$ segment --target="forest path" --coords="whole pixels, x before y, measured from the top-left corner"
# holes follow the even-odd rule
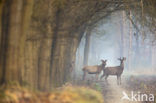
[[[100,87],[101,85],[103,95],[104,97],[104,103],[139,103],[139,102],[127,100],[127,99],[122,100],[123,95],[124,97],[123,92],[124,92],[129,95],[129,94],[132,92],[125,89],[121,86],[118,86],[117,84],[116,77],[109,77],[108,80],[108,84],[106,84],[106,82],[104,80],[99,82]]]

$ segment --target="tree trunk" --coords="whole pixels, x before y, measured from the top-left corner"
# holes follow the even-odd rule
[[[121,43],[120,41],[120,57],[123,57],[124,55],[124,23],[125,21],[124,12],[123,10],[122,15],[120,22],[120,33],[121,31],[120,39]]]
[[[136,47],[135,54],[135,61],[134,59],[135,63],[134,65],[135,65],[136,68],[140,63],[140,43],[139,45],[140,41],[138,33],[135,34],[136,41],[135,45],[136,45],[135,49]]]
[[[27,39],[26,45],[25,52],[26,50],[25,55],[25,72],[24,70],[25,83],[29,85],[30,87],[35,88],[37,89],[38,87],[38,61],[39,57],[38,59],[39,50],[40,44],[41,46],[40,40],[32,41],[28,41]]]
[[[2,20],[2,11],[3,11],[3,5],[4,5],[4,1],[2,1],[0,2],[0,50],[3,49],[1,48],[2,45],[1,45],[3,40],[2,40],[2,21],[1,20]],[[2,71],[3,70],[1,66],[3,65],[1,64],[1,58],[0,58],[0,83],[2,79],[3,71]],[[0,51],[0,53],[2,52]],[[1,56],[0,57],[1,57]]]
[[[132,25],[130,21],[129,23],[129,43],[128,56],[128,70],[132,69],[131,68],[131,64],[132,56]],[[131,17],[131,14],[130,15]]]
[[[85,65],[83,66],[88,65],[89,51],[90,45],[91,33],[91,29],[88,29],[86,33],[85,42],[84,53],[84,57],[83,62],[84,60],[83,65]]]
[[[32,12],[34,1],[35,0],[25,0],[27,1],[23,1],[22,20],[22,26],[21,30],[22,34],[21,34],[19,42],[20,42],[19,45],[20,43],[19,50],[19,56],[18,56],[20,59],[20,64],[18,64],[20,69],[21,69],[22,78],[22,82],[25,82],[25,78],[26,78],[24,74],[25,74],[25,68],[26,70],[25,65],[26,67],[25,60],[25,54],[26,48],[25,50],[26,44],[26,38],[28,31],[29,33],[29,29],[31,18]]]
[[[51,81],[51,85],[52,87],[56,87],[60,86],[66,82],[68,82],[71,78],[70,66],[72,62],[75,62],[76,49],[77,49],[79,41],[78,40],[76,37],[72,37],[65,35],[67,36],[61,36],[57,37],[55,46],[53,54],[52,63],[53,64],[52,67],[52,72],[50,80]],[[61,33],[58,34],[61,35]]]
[[[50,64],[50,60],[51,50],[50,50],[52,42],[52,22],[53,18],[52,14],[53,14],[51,2],[52,2],[51,0],[41,1],[43,0],[38,0],[38,2],[34,4],[32,12],[33,12],[31,20],[31,23],[29,32],[27,35],[26,49],[24,50],[28,51],[24,54],[26,55],[25,59],[25,63],[26,63],[24,75],[26,79],[25,80],[31,87],[45,91],[50,89],[49,82],[50,77],[49,76]]]
[[[3,16],[2,21],[3,19],[2,30],[2,35],[3,35],[2,39],[4,40],[2,46],[2,51],[1,56],[2,54],[2,60],[3,76],[3,82],[16,81],[21,81],[22,76],[21,75],[21,70],[22,68],[19,69],[19,65],[17,64],[20,64],[20,58],[18,58],[19,54],[19,50],[20,46],[19,47],[20,42],[20,38],[22,31],[21,33],[22,15],[22,5],[23,1],[21,0],[17,0],[11,1],[13,0],[8,0],[7,2],[6,0],[6,5],[4,7]]]
[[[38,58],[38,76],[37,81],[38,79],[37,83],[38,81],[38,89],[44,91],[49,90],[50,88],[49,82],[50,76],[49,77],[50,73],[49,75],[50,67],[50,58],[51,52],[49,48],[51,48],[51,41],[53,40],[49,39],[50,40],[46,39],[43,39],[41,42],[39,49]]]
[[[3,8],[2,25],[2,37],[1,48],[0,52],[1,51],[0,55],[2,67],[3,73],[2,77],[3,77],[1,81],[6,83],[10,81],[14,81],[22,83],[23,79],[24,65],[24,55],[25,51],[24,51],[26,35],[26,32],[28,28],[31,14],[31,9],[33,2],[32,0],[28,0],[25,2],[22,1],[24,0],[17,0],[11,1],[13,0],[7,0]]]

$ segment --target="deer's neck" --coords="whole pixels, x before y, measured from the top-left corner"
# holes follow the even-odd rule
[[[105,67],[105,65],[104,65],[101,66],[103,70]]]
[[[121,63],[120,65],[123,70],[124,68],[124,63]]]
[[[104,65],[102,64],[98,66],[102,69],[104,68]]]

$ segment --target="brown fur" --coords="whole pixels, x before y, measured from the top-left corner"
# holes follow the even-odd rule
[[[96,74],[97,80],[98,78],[98,76],[105,67],[107,60],[103,61],[105,60],[101,60],[102,62],[102,64],[100,65],[90,66],[86,66],[82,68],[83,72],[83,79],[84,81],[87,73],[90,74]]]
[[[126,60],[126,59],[124,56],[123,59],[119,58],[118,60],[120,60],[120,66],[111,67],[107,67],[104,69],[104,73],[101,77],[101,80],[105,75],[105,80],[107,81],[108,76],[111,75],[116,75],[117,77],[117,84],[119,84],[120,86],[121,82],[121,76],[123,72],[124,68],[124,60]]]

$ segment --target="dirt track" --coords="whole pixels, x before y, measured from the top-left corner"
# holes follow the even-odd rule
[[[106,84],[104,80],[99,82],[99,84],[102,88],[103,92],[102,90],[104,98],[104,103],[140,103],[142,102],[130,101],[125,99],[123,100],[121,99],[123,96],[122,92],[124,92],[128,94],[130,94],[131,91],[125,90],[122,86],[118,86],[116,81],[116,77],[109,77],[108,80],[108,84]]]

